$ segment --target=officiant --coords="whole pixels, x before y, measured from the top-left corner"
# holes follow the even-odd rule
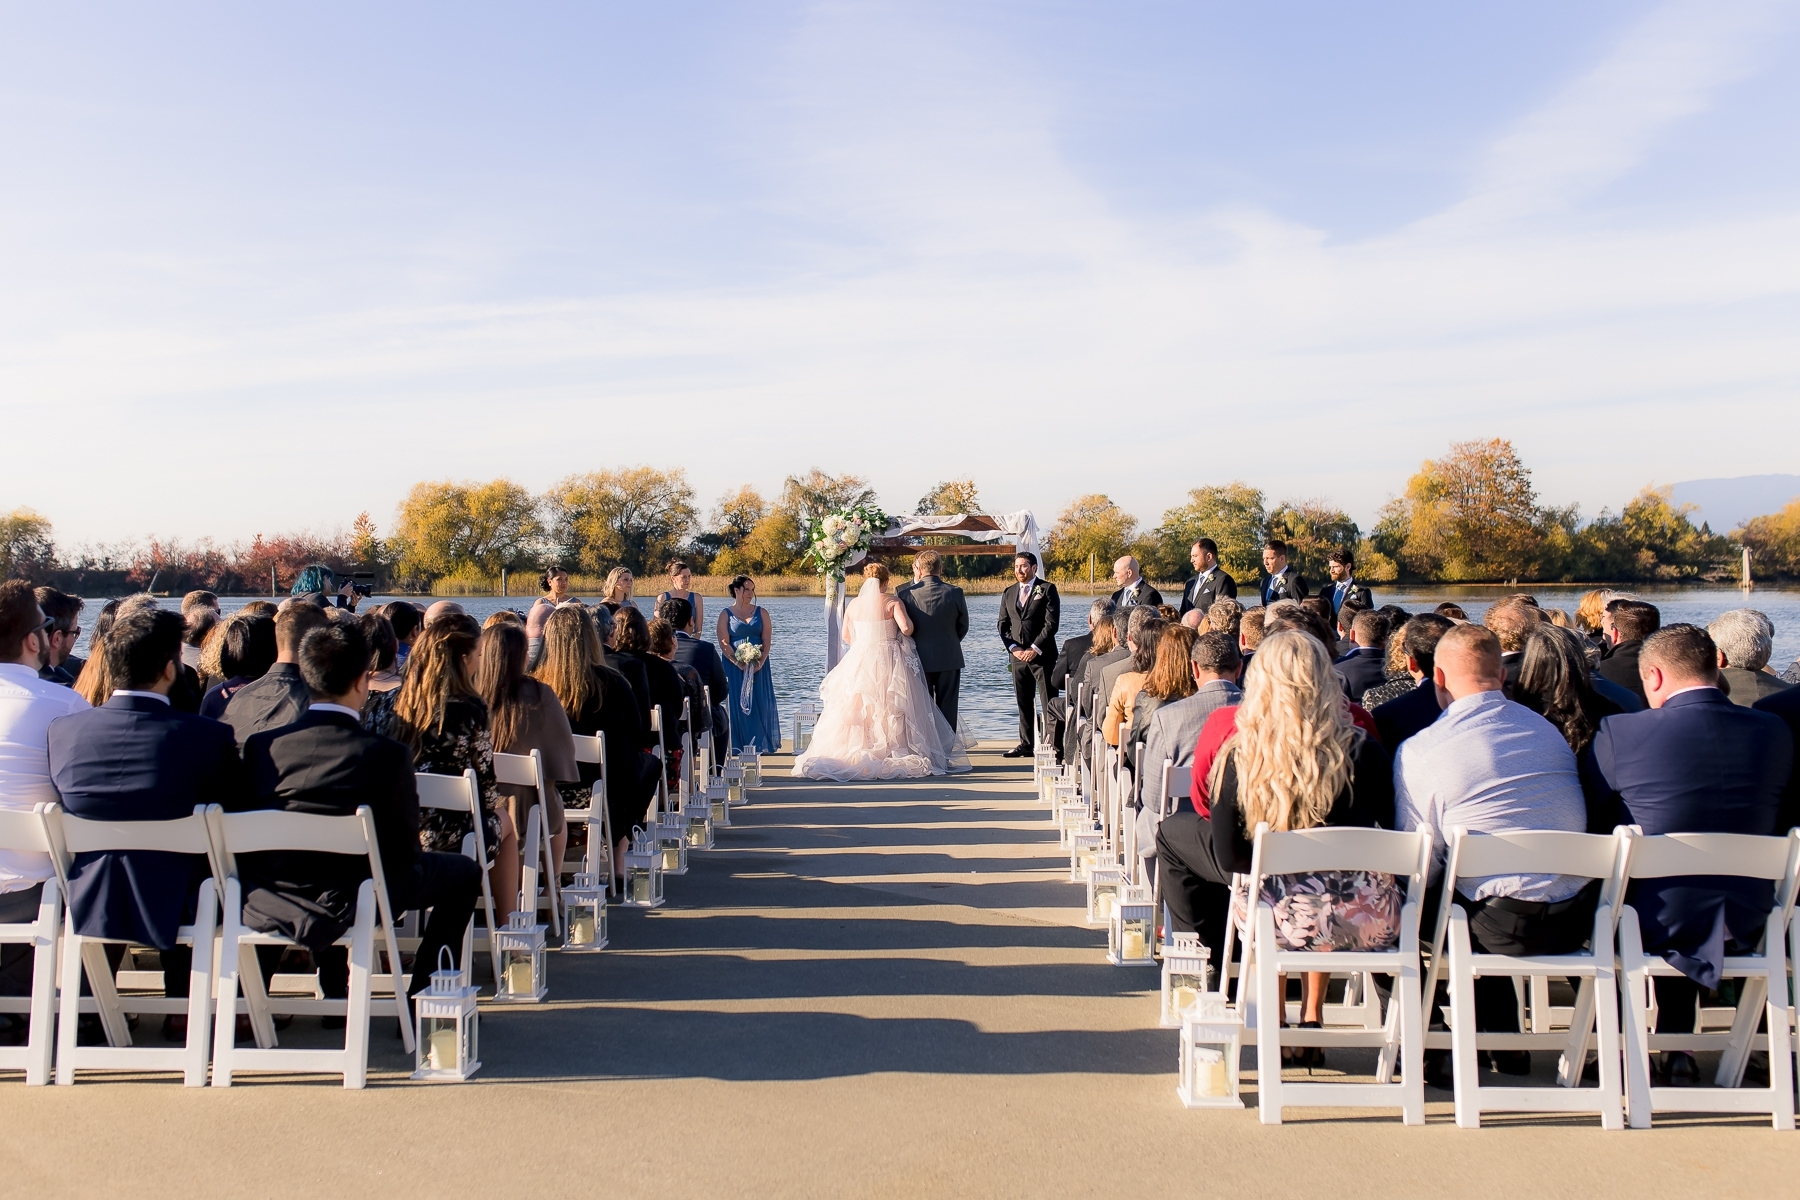
[[[896,594],[914,624],[914,642],[930,695],[952,729],[956,729],[960,676],[965,660],[960,646],[970,626],[964,590],[941,580],[941,555],[935,550],[923,549],[913,558],[913,582],[899,588]]]

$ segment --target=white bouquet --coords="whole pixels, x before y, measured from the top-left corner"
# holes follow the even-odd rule
[[[737,643],[733,650],[732,658],[735,664],[739,666],[743,674],[740,686],[739,705],[741,712],[748,714],[752,707],[756,668],[763,658],[763,650],[760,644],[752,641]]]
[[[809,547],[806,556],[821,574],[833,579],[843,579],[845,565],[860,553],[868,549],[874,536],[886,530],[889,521],[885,513],[871,505],[856,505],[813,521],[808,531]]]

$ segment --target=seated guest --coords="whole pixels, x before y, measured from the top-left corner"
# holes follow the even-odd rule
[[[1614,594],[1606,589],[1592,589],[1583,594],[1577,605],[1574,621],[1576,631],[1598,648],[1604,647],[1603,628],[1604,606]]]
[[[1796,768],[1791,770],[1774,830],[1778,834],[1785,834],[1800,823],[1800,687],[1790,687],[1780,692],[1764,697],[1753,706],[1755,710],[1776,716],[1787,724],[1795,750]]]
[[[1354,620],[1358,614],[1369,610],[1354,601],[1350,601],[1339,607],[1333,617],[1327,622],[1332,628],[1337,637],[1337,653],[1334,660],[1342,658],[1353,653],[1357,647],[1354,638]],[[1319,609],[1309,603],[1308,607],[1317,613]],[[1324,598],[1323,607],[1329,607],[1329,600]]]
[[[1238,637],[1241,661],[1243,665],[1240,675],[1240,681],[1264,635],[1267,612],[1266,606],[1244,611],[1238,624]]]
[[[1461,606],[1453,602],[1443,602],[1436,606],[1433,611],[1437,614],[1455,622],[1464,622],[1468,620],[1466,613]]]
[[[1603,631],[1607,643],[1598,670],[1599,674],[1613,683],[1631,692],[1648,705],[1648,698],[1639,669],[1638,658],[1644,641],[1660,627],[1660,612],[1654,605],[1630,598],[1615,598],[1607,603],[1603,616]]]
[[[53,587],[39,586],[34,593],[38,605],[52,622],[50,629],[50,651],[47,662],[40,672],[41,679],[72,688],[86,660],[72,654],[81,632],[79,619],[84,603],[81,598],[64,593]]]
[[[1206,611],[1206,629],[1201,632],[1221,632],[1229,637],[1237,645],[1241,622],[1246,610],[1235,598],[1227,597],[1214,602]]]
[[[632,597],[634,581],[633,573],[627,568],[620,566],[612,569],[606,577],[601,604],[616,617],[622,607],[635,607]]]
[[[406,676],[391,708],[376,711],[367,727],[371,732],[400,742],[411,751],[416,772],[458,776],[471,769],[476,772],[483,812],[483,843],[494,864],[489,883],[496,899],[519,894],[519,857],[517,832],[496,781],[488,711],[474,684],[479,660],[479,630],[471,618],[456,612],[429,623],[416,645]],[[422,813],[419,835],[422,850],[460,854],[464,839],[472,832],[468,815],[430,808]]]
[[[402,744],[362,729],[361,713],[368,694],[372,650],[358,621],[338,621],[311,631],[302,643],[298,665],[310,691],[309,708],[294,724],[253,734],[243,748],[246,772],[258,807],[323,815],[351,815],[364,805],[372,811],[382,872],[392,912],[430,909],[413,962],[408,996],[424,990],[445,946],[460,965],[463,935],[480,891],[480,866],[460,853],[421,853],[418,836],[420,814],[411,753]],[[334,944],[354,923],[358,889],[371,872],[366,857],[295,851],[245,856],[244,923],[261,932],[292,938],[314,955],[325,997],[347,996],[348,950]],[[267,972],[272,973],[274,956],[262,956]]]
[[[1611,716],[1603,720],[1588,752],[1588,765],[1616,810],[1616,822],[1640,826],[1646,835],[1680,832],[1724,832],[1773,835],[1793,759],[1793,738],[1779,716],[1733,705],[1718,689],[1717,649],[1709,635],[1697,626],[1675,623],[1643,638],[1635,658],[1650,711]],[[1638,913],[1645,951],[1663,956],[1682,976],[1655,979],[1659,1033],[1692,1032],[1699,988],[1717,988],[1724,955],[1749,952],[1762,937],[1774,894],[1768,881],[1678,877],[1634,883],[1625,899]],[[1691,1055],[1674,1051],[1665,1055],[1660,1072],[1676,1083],[1694,1083],[1699,1077]],[[1617,635],[1636,631],[1637,614],[1610,609]],[[1615,647],[1633,638],[1617,636]]]
[[[1304,599],[1308,594],[1306,583],[1298,570],[1289,565],[1290,548],[1287,543],[1278,539],[1271,539],[1265,544],[1262,555],[1264,574],[1260,589],[1262,603],[1265,607],[1279,599]]]
[[[1193,680],[1190,654],[1195,638],[1193,631],[1178,623],[1165,621],[1158,639],[1154,660],[1132,707],[1128,735],[1120,739],[1126,762],[1136,774],[1139,760],[1139,749],[1144,742],[1149,726],[1162,706],[1191,696],[1197,686]]]
[[[635,605],[626,603],[616,612],[611,657],[639,667],[646,682],[648,701],[652,708],[660,706],[663,714],[662,737],[665,764],[672,769],[680,734],[680,710],[683,691],[679,677],[671,665],[651,653],[648,625],[642,613]]]
[[[1406,654],[1403,635],[1404,627],[1410,618],[1395,606],[1387,606],[1403,614],[1397,617],[1384,610],[1380,613],[1388,622],[1389,633],[1384,646],[1383,665],[1383,681],[1369,688],[1360,703],[1372,713],[1379,706],[1407,694],[1416,686],[1416,682],[1406,668]]]
[[[699,623],[698,611],[684,599],[674,596],[658,602],[657,614],[673,626],[675,642],[674,662],[691,668],[708,691],[712,704],[709,721],[715,747],[727,741],[727,716],[725,707],[729,686],[718,650],[711,642],[695,636]]]
[[[1119,636],[1118,610],[1109,598],[1100,598],[1092,602],[1088,619],[1091,639],[1087,654],[1073,665],[1065,685],[1067,703],[1072,703],[1079,697],[1083,707],[1076,719],[1066,720],[1063,733],[1062,763],[1076,762],[1091,736],[1090,716],[1094,697],[1100,685],[1100,673],[1114,662],[1128,660],[1131,653]]]
[[[55,617],[44,610],[29,584],[18,579],[0,583],[0,809],[31,813],[38,803],[55,803],[58,798],[49,773],[48,730],[53,720],[88,709],[88,703],[69,686],[41,677],[40,672],[55,662]],[[44,882],[54,874],[48,855],[0,849],[0,925],[35,922]],[[0,944],[0,996],[29,996],[34,966],[34,948],[27,944]]]
[[[210,719],[221,719],[231,699],[245,687],[259,679],[273,668],[279,657],[275,620],[268,617],[252,617],[236,614],[225,623],[219,649],[219,669],[225,679],[205,692],[199,714]]]
[[[1573,631],[1546,624],[1533,631],[1528,642],[1518,684],[1514,688],[1514,699],[1550,722],[1561,734],[1573,753],[1578,757],[1584,753],[1603,719],[1626,710],[1621,706],[1592,688],[1585,652],[1585,639]],[[1611,829],[1593,829],[1603,834]]]
[[[189,608],[184,605],[183,615],[185,626],[182,654],[183,665],[197,671],[201,663],[202,649],[207,638],[219,623],[219,612],[215,606],[199,605]],[[197,594],[211,595],[209,593],[190,593],[190,596]]]
[[[1383,643],[1387,636],[1385,619],[1376,612],[1362,611],[1355,614],[1352,630],[1356,649],[1335,663],[1334,668],[1346,684],[1351,699],[1360,704],[1367,690],[1386,681],[1385,654]]]
[[[221,719],[231,727],[241,745],[254,733],[291,724],[303,714],[310,701],[310,692],[299,670],[299,649],[306,635],[330,623],[325,611],[301,598],[289,598],[280,605],[274,623],[277,654],[276,662],[257,679],[237,690],[227,702]]]
[[[113,689],[105,668],[105,643],[119,611],[131,597],[109,600],[101,607],[96,616],[87,660],[79,672],[73,687],[93,708],[106,703]],[[156,607],[151,599],[149,607]]]
[[[675,627],[668,621],[659,617],[648,622],[651,654],[672,666],[680,680],[689,718],[684,722],[683,733],[697,744],[699,737],[712,729],[710,707],[705,702],[705,685],[696,670],[676,658]],[[685,751],[685,747],[677,746],[677,756]]]
[[[1412,617],[1395,640],[1403,646],[1405,668],[1415,684],[1405,694],[1379,705],[1371,713],[1381,740],[1390,753],[1397,753],[1403,742],[1438,721],[1442,709],[1434,680],[1436,646],[1445,633],[1456,627],[1454,622],[1433,612]]]
[[[395,601],[379,607],[378,612],[388,619],[397,642],[395,671],[403,674],[413,646],[422,632],[424,623],[423,612],[415,605],[405,601]]]
[[[1331,580],[1331,587],[1320,592],[1327,598],[1335,615],[1346,602],[1354,602],[1365,610],[1374,608],[1370,590],[1357,582],[1354,576],[1355,562],[1353,553],[1347,548],[1339,547],[1332,550],[1327,557],[1327,565]]]
[[[171,820],[191,815],[196,805],[218,804],[230,810],[244,807],[247,799],[236,745],[228,726],[174,709],[167,698],[178,678],[184,622],[178,615],[148,606],[122,607],[104,642],[108,678],[119,687],[103,705],[59,718],[50,724],[47,749],[51,776],[66,813],[105,822]],[[85,852],[74,857],[67,901],[76,934],[152,946],[161,952],[166,996],[186,997],[191,950],[176,943],[178,927],[193,918],[198,889],[210,873],[206,858],[149,851]],[[163,1023],[167,1036],[186,1037],[185,1017],[173,1015]]]
[[[1119,586],[1110,598],[1119,608],[1129,608],[1145,604],[1155,609],[1163,603],[1160,593],[1142,577],[1140,564],[1134,556],[1124,555],[1113,564],[1113,579]]]
[[[1749,708],[1759,700],[1787,689],[1789,685],[1764,670],[1772,653],[1772,625],[1762,613],[1748,609],[1734,609],[1721,614],[1706,628],[1718,648],[1720,674],[1733,703]]]
[[[1500,640],[1490,631],[1475,625],[1462,625],[1445,632],[1435,647],[1433,685],[1447,703],[1440,719],[1401,745],[1394,760],[1395,816],[1399,830],[1431,829],[1434,849],[1429,881],[1441,888],[1449,829],[1458,826],[1486,833],[1531,829],[1585,831],[1589,821],[1574,754],[1556,726],[1504,695]],[[1460,881],[1452,900],[1468,913],[1471,940],[1476,952],[1518,955],[1572,953],[1590,939],[1599,883],[1559,876],[1528,874]],[[1475,1027],[1488,1032],[1518,1032],[1516,1002],[1511,978],[1477,977]],[[1529,1051],[1490,1052],[1500,1072],[1517,1075],[1530,1073]],[[1449,1052],[1437,1051],[1427,1061],[1440,1084],[1448,1076]],[[1557,641],[1540,631],[1539,653]],[[1437,907],[1428,903],[1425,920],[1436,920]]]
[[[611,668],[625,678],[634,703],[638,706],[643,727],[649,731],[651,722],[650,713],[652,703],[648,674],[641,662],[612,648],[617,631],[618,622],[613,611],[602,604],[589,610],[601,643],[600,664]]]
[[[1109,704],[1115,692],[1118,679],[1127,672],[1139,670],[1133,660],[1139,639],[1138,635],[1149,622],[1161,622],[1160,614],[1145,605],[1135,608],[1116,608],[1114,619],[1114,626],[1119,648],[1126,652],[1118,661],[1095,667],[1092,675],[1100,696]],[[1148,661],[1153,661],[1153,651]]]
[[[1273,832],[1328,826],[1392,827],[1394,816],[1393,780],[1387,751],[1352,723],[1323,644],[1296,631],[1279,631],[1266,638],[1248,674],[1242,703],[1234,709],[1235,731],[1210,768],[1209,791],[1213,799],[1208,825],[1212,870],[1223,878],[1250,871],[1256,825],[1265,821]],[[1316,874],[1265,877],[1254,901],[1273,906],[1278,943],[1288,950],[1367,950],[1392,946],[1397,939],[1405,886],[1392,875],[1335,871]],[[1325,973],[1308,973],[1301,1014],[1302,1027],[1318,1027],[1325,994]],[[1297,1048],[1292,1061],[1321,1065],[1322,1053]],[[1172,898],[1179,892],[1172,873],[1168,894],[1177,929],[1182,926]],[[1183,871],[1193,873],[1202,863],[1176,855]]]
[[[556,695],[567,716],[572,732],[585,736],[604,735],[606,803],[615,841],[615,883],[622,885],[623,854],[632,828],[646,825],[648,807],[654,795],[659,764],[647,748],[655,743],[642,721],[623,675],[600,663],[600,640],[590,611],[576,604],[558,608],[545,623],[544,655],[535,677]],[[592,785],[602,777],[602,764],[577,763],[579,783],[566,790],[565,800],[570,806],[585,807],[591,803]]]
[[[1237,584],[1230,574],[1219,565],[1217,545],[1211,538],[1200,538],[1191,546],[1190,561],[1196,573],[1185,582],[1179,613],[1182,618],[1190,611],[1198,610],[1204,615],[1210,615],[1211,607],[1222,599],[1234,598],[1237,594]]]
[[[1331,608],[1329,598],[1322,595],[1308,597],[1297,602],[1301,608],[1318,620],[1325,629],[1335,632],[1335,615]],[[1333,658],[1338,656],[1335,652]],[[1334,635],[1333,644],[1336,640]]]
[[[424,624],[427,628],[441,618],[452,615],[464,615],[465,610],[456,602],[448,600],[437,600],[427,607],[424,614]]]
[[[1139,757],[1143,777],[1142,802],[1138,818],[1138,845],[1149,869],[1154,869],[1156,858],[1156,831],[1161,817],[1158,790],[1162,785],[1161,770],[1166,761],[1179,768],[1191,768],[1197,737],[1208,716],[1218,708],[1239,704],[1242,694],[1236,682],[1241,661],[1233,639],[1224,633],[1205,633],[1194,639],[1188,655],[1194,689],[1188,696],[1160,704],[1148,721]]]
[[[523,631],[525,627],[525,621],[518,613],[510,610],[498,610],[487,617],[482,623],[481,627],[484,632],[501,625],[510,625]]]
[[[1059,762],[1066,761],[1064,753],[1068,710],[1075,700],[1075,674],[1089,655],[1093,643],[1095,624],[1099,614],[1111,612],[1111,601],[1095,599],[1088,610],[1086,632],[1066,639],[1060,647],[1049,677],[1050,698],[1045,705],[1046,718],[1049,724],[1048,735],[1057,748]]]
[[[496,624],[483,631],[479,641],[475,690],[487,708],[491,745],[494,752],[529,756],[534,750],[542,754],[545,787],[541,797],[551,845],[550,862],[561,867],[568,838],[559,783],[580,781],[567,715],[552,690],[526,674],[527,640],[522,622]],[[500,795],[509,808],[512,827],[523,834],[530,808],[541,801],[538,791],[528,785],[499,784]]]
[[[372,714],[381,708],[392,708],[404,679],[398,664],[398,640],[385,613],[386,606],[379,606],[360,616],[356,621],[371,649],[371,670],[369,696],[362,713],[364,726],[372,727],[375,723]]]
[[[1531,633],[1544,619],[1535,606],[1514,598],[1508,598],[1490,607],[1482,619],[1482,624],[1496,635],[1501,646],[1505,688],[1509,697],[1516,685],[1522,668],[1524,649]]]
[[[1116,675],[1108,695],[1108,703],[1103,722],[1103,732],[1107,744],[1118,748],[1121,742],[1121,728],[1131,723],[1136,700],[1156,660],[1156,650],[1166,623],[1146,606],[1147,619],[1129,621],[1128,645],[1132,656],[1127,667]]]

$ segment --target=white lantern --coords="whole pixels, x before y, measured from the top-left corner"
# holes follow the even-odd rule
[[[1197,933],[1172,932],[1164,951],[1161,982],[1161,1027],[1176,1028],[1182,1026],[1184,1014],[1207,992],[1210,949],[1200,943]]]
[[[564,950],[576,952],[593,952],[605,948],[608,942],[606,923],[607,909],[607,887],[598,874],[577,873],[572,883],[562,888],[560,894],[565,905],[566,929]]]
[[[1105,834],[1097,829],[1090,828],[1073,833],[1070,840],[1070,882],[1085,883],[1092,871],[1101,866],[1105,840]]]
[[[665,900],[661,868],[662,850],[655,837],[639,828],[634,830],[630,844],[624,857],[625,879],[624,894],[620,901],[621,907],[648,908],[660,907]]]
[[[761,755],[756,745],[753,741],[747,748],[747,754],[743,759],[743,785],[746,790],[746,801],[749,789],[760,787],[762,782],[762,772]]]
[[[458,1082],[468,1079],[480,1068],[477,989],[463,982],[463,976],[450,961],[450,949],[446,946],[440,948],[439,969],[433,972],[429,986],[414,997],[416,1019],[415,1068],[412,1079],[421,1081]]]
[[[681,810],[672,808],[658,815],[655,832],[657,842],[661,855],[661,870],[664,877],[685,875],[688,866],[686,832],[686,820]]]
[[[809,701],[800,705],[794,712],[793,721],[793,754],[797,756],[806,752],[810,746],[813,730],[817,717],[816,705]]]
[[[1064,846],[1072,848],[1075,834],[1092,828],[1092,817],[1087,803],[1078,797],[1061,805],[1061,819],[1062,839]]]
[[[1155,908],[1145,888],[1127,887],[1122,894],[1109,927],[1108,962],[1120,966],[1155,966]]]
[[[508,1002],[529,1003],[541,1002],[547,993],[546,948],[546,925],[535,923],[535,914],[516,911],[510,914],[507,924],[494,932],[501,963],[501,978],[497,983],[495,1000]]]
[[[1091,925],[1109,925],[1125,884],[1123,872],[1115,868],[1100,867],[1091,871],[1088,877],[1086,920]]]
[[[685,838],[688,851],[714,849],[715,843],[711,804],[706,796],[693,796],[681,810],[685,821]]]
[[[1178,1095],[1185,1108],[1215,1107],[1241,1108],[1239,1059],[1243,1027],[1240,1017],[1228,1011],[1221,995],[1207,992],[1183,1019],[1180,1038]]]
[[[1058,823],[1059,828],[1063,825],[1066,806],[1077,803],[1079,799],[1076,780],[1072,777],[1063,777],[1055,780],[1052,786],[1050,805],[1050,818]]]
[[[719,776],[709,780],[706,797],[714,829],[728,827],[731,825],[729,807],[728,786],[723,777]]]
[[[745,801],[744,780],[744,763],[735,756],[728,760],[723,770],[728,804],[741,804]]]

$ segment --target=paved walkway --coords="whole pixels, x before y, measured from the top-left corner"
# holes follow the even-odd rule
[[[252,1077],[228,1092],[183,1089],[165,1077],[40,1089],[0,1081],[0,1154],[8,1195],[325,1195],[348,1185],[381,1197],[489,1195],[1150,1196],[1207,1194],[1496,1195],[1505,1191],[1726,1196],[1791,1175],[1800,1141],[1751,1121],[1721,1121],[1604,1135],[1592,1121],[1502,1121],[1476,1133],[1451,1126],[1447,1094],[1432,1092],[1431,1126],[1407,1130],[1387,1113],[1312,1113],[1271,1129],[1244,1112],[1186,1112],[1174,1098],[1175,1032],[1153,1028],[1155,975],[1105,966],[1102,933],[1082,925],[1053,833],[1018,764],[984,753],[973,776],[850,788],[773,777],[654,913],[613,911],[612,949],[598,956],[551,956],[551,1004],[483,1014],[483,1071],[469,1086],[411,1086],[397,1040],[381,1029],[369,1090]]]

